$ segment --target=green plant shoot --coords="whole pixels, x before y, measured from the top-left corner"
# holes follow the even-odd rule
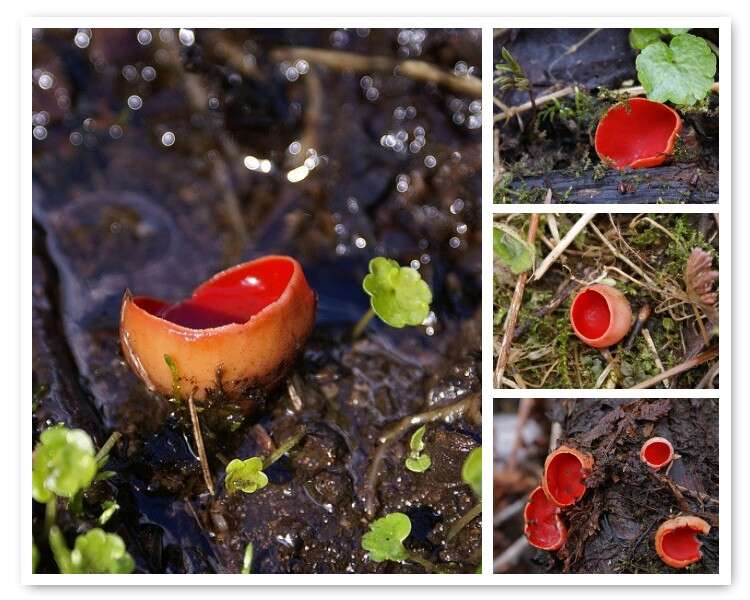
[[[134,561],[126,549],[124,542],[118,535],[107,533],[99,528],[92,529],[76,538],[73,550],[69,550],[59,529],[55,525],[50,532],[50,546],[61,573],[66,574],[127,574],[132,572],[134,568]]]
[[[102,503],[102,512],[98,519],[99,524],[103,526],[106,524],[120,507],[116,501],[108,500]]]
[[[259,457],[252,457],[244,460],[238,459],[234,459],[226,466],[225,485],[227,493],[231,494],[240,491],[250,494],[265,487],[269,481],[263,470],[263,460]]]
[[[371,308],[355,329],[355,334],[362,331],[374,314],[390,326],[397,328],[420,325],[428,317],[432,298],[432,292],[417,270],[410,267],[400,266],[396,261],[382,257],[376,257],[369,262],[369,274],[363,279],[363,289],[370,297]]]
[[[465,483],[469,485],[476,496],[481,499],[482,491],[482,447],[480,446],[471,451],[464,462],[462,469],[462,478]]]
[[[371,559],[375,562],[381,562],[387,560],[400,562],[409,559],[409,554],[402,542],[408,537],[411,531],[411,523],[408,516],[399,512],[394,512],[374,521],[370,526],[370,531],[364,534],[361,541],[362,548],[368,552]]]
[[[420,473],[426,471],[431,465],[431,459],[429,455],[423,452],[425,445],[423,439],[427,427],[423,425],[417,429],[411,437],[410,442],[410,453],[405,462],[405,467],[411,471]]]
[[[520,236],[513,228],[503,224],[495,224],[493,231],[493,249],[495,257],[514,274],[518,274],[531,269],[534,265],[536,250],[533,244],[529,243]]]
[[[241,570],[241,574],[250,574],[251,572],[252,563],[254,551],[254,547],[252,542],[249,542],[246,546],[243,558],[243,565]]]
[[[32,497],[40,503],[47,503],[57,496],[71,498],[79,491],[88,488],[97,472],[97,463],[95,456],[94,445],[90,437],[85,431],[78,429],[69,429],[62,425],[58,425],[49,428],[42,432],[33,456],[32,471]]]

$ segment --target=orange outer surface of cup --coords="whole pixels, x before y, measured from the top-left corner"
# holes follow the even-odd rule
[[[132,294],[126,290],[122,303],[120,333],[122,350],[132,369],[152,391],[167,395],[172,391],[172,374],[164,359],[167,354],[177,365],[183,394],[193,393],[195,400],[204,400],[207,392],[220,386],[223,392],[230,397],[251,388],[269,388],[282,378],[309,335],[314,325],[316,301],[314,293],[309,286],[299,263],[290,257],[267,256],[252,262],[283,259],[293,263],[293,270],[286,287],[279,297],[243,323],[234,323],[206,329],[194,329],[179,325],[149,313],[134,302]],[[246,263],[218,274],[213,277],[244,267]]]
[[[702,559],[702,554],[700,551],[700,541],[696,541],[697,547],[697,554],[695,557],[686,559],[679,559],[669,555],[664,548],[664,538],[670,533],[676,530],[686,527],[697,533],[705,535],[709,533],[710,529],[710,525],[704,520],[695,516],[678,516],[662,523],[658,529],[655,536],[655,547],[658,555],[664,563],[675,568],[684,568]]]
[[[579,291],[571,304],[569,316],[572,328],[576,336],[589,346],[596,348],[605,348],[613,345],[621,341],[630,329],[632,321],[632,310],[630,304],[624,294],[612,286],[601,284],[594,284]],[[605,300],[609,310],[610,316],[609,326],[602,335],[596,338],[588,338],[577,329],[573,316],[573,309],[577,300],[587,291],[594,291],[601,295]]]

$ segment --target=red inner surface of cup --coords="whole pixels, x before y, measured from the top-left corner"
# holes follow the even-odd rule
[[[529,541],[538,547],[552,548],[558,544],[562,535],[557,517],[560,509],[548,500],[540,486],[532,493],[525,511],[525,515],[528,526],[527,533]]]
[[[572,308],[572,316],[574,324],[579,333],[585,337],[592,340],[600,338],[605,333],[609,326],[611,319],[610,309],[605,299],[601,294],[594,290],[586,290],[576,298]]]
[[[601,125],[602,129],[597,138],[597,151],[602,155],[614,161],[617,167],[623,168],[640,159],[657,156],[667,151],[670,138],[678,125],[677,117],[669,108],[658,102],[636,100],[632,100],[621,105],[613,107],[606,115]]]
[[[575,503],[585,492],[585,486],[583,482],[583,467],[579,459],[573,454],[566,452],[560,452],[549,462],[545,475],[550,495],[561,504],[565,505]]]
[[[700,548],[701,544],[697,537],[697,532],[688,526],[683,526],[669,532],[663,537],[661,542],[662,550],[670,557],[677,560],[692,560],[700,558]]]
[[[217,327],[233,323],[242,324],[280,297],[288,285],[294,270],[292,262],[282,258],[250,263],[242,268],[230,270],[207,282],[198,287],[190,298],[171,305],[151,298],[141,297],[134,299],[138,306],[154,315],[179,325],[194,329],[203,329]]]
[[[670,459],[670,448],[666,443],[659,441],[655,441],[647,444],[644,450],[644,456],[647,462],[654,465],[661,465]]]

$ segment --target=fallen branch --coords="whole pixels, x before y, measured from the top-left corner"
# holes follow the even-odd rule
[[[647,389],[664,380],[690,370],[717,357],[719,353],[719,348],[714,348],[698,354],[694,357],[689,359],[678,365],[639,383],[628,389]]]
[[[519,275],[511,302],[508,311],[505,322],[505,329],[498,355],[494,378],[495,387],[502,387],[503,378],[508,359],[522,300],[525,287],[528,277],[528,271],[524,271]],[[536,237],[536,233],[538,228],[539,216],[538,212],[531,215],[531,220],[527,237],[527,242],[533,244]]]

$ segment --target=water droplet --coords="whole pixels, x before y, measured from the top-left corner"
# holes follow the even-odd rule
[[[90,43],[90,35],[87,31],[79,30],[74,37],[74,44],[79,48],[83,49],[88,47]]]
[[[43,126],[39,125],[34,127],[32,131],[33,137],[39,140],[44,140],[47,136],[47,129]]]
[[[461,244],[461,240],[457,237],[454,236],[450,238],[449,243],[450,247],[455,249],[459,247]]]
[[[70,134],[69,139],[70,143],[75,146],[79,146],[83,141],[83,139],[82,134],[76,131],[75,131]]]
[[[220,100],[216,97],[210,97],[208,100],[208,105],[210,109],[214,110],[218,109],[220,105]]]
[[[142,78],[146,81],[153,81],[156,77],[156,70],[151,66],[147,66],[142,69],[141,74]]]
[[[294,141],[288,145],[288,152],[292,155],[298,155],[301,150],[301,143],[298,141]]]
[[[119,139],[121,138],[123,134],[123,130],[121,126],[117,124],[114,124],[110,126],[109,131],[109,135],[114,139]]]
[[[377,100],[379,97],[379,91],[377,88],[373,87],[369,87],[366,91],[365,95],[368,100],[373,102]]]
[[[353,240],[354,245],[358,248],[361,249],[365,248],[367,244],[366,240],[362,237],[360,236],[356,236]]]
[[[188,47],[193,45],[195,41],[195,35],[192,29],[181,28],[178,33],[178,37],[181,44]]]
[[[49,122],[49,114],[45,111],[39,111],[41,112],[34,113],[32,117],[32,123],[35,125],[39,125],[46,126]]]
[[[424,158],[424,162],[425,166],[429,168],[433,168],[436,166],[437,162],[435,157],[431,155],[429,155]]]
[[[349,197],[346,202],[347,204],[347,209],[348,209],[350,213],[354,214],[358,212],[359,210],[359,205],[357,199],[354,197]]]
[[[464,207],[465,203],[464,202],[461,198],[457,198],[451,205],[450,208],[450,212],[455,215],[462,211]]]
[[[175,135],[172,131],[167,131],[163,133],[161,138],[161,142],[164,146],[168,147],[172,146],[175,142]]]
[[[135,110],[139,110],[142,106],[143,102],[140,96],[136,95],[131,95],[127,100],[127,104],[130,109]]]
[[[299,71],[294,67],[291,66],[286,69],[285,74],[286,79],[291,82],[296,81],[299,77]]]
[[[47,90],[53,87],[54,83],[54,78],[51,73],[44,71],[39,75],[38,82],[39,87],[44,90]]]
[[[147,29],[141,29],[137,34],[137,39],[140,44],[145,46],[151,43],[153,37],[151,31]]]
[[[298,60],[294,65],[296,69],[299,73],[304,75],[305,74],[309,72],[309,65],[307,61],[305,60]]]
[[[413,269],[417,270],[420,268],[421,264],[419,260],[418,260],[415,259],[410,262],[410,267]]]
[[[130,82],[134,81],[138,77],[138,72],[135,66],[131,65],[125,65],[122,69],[121,73],[126,80]]]
[[[460,234],[464,234],[468,231],[468,226],[464,223],[459,223],[456,227],[456,232]]]

